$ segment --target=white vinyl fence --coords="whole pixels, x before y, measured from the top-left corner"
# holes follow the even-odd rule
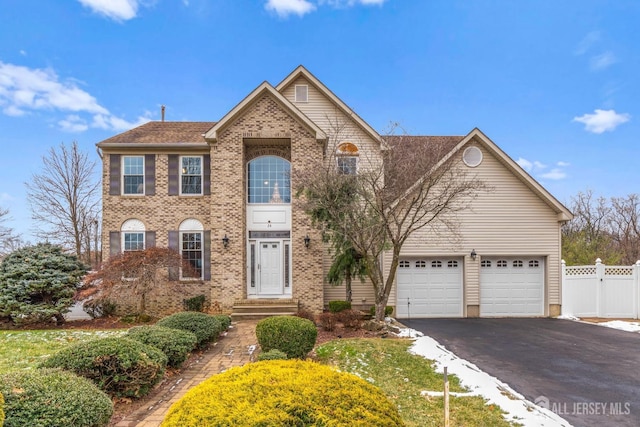
[[[595,265],[589,266],[566,266],[565,261],[562,261],[562,314],[580,317],[628,318],[639,319],[640,293],[640,260],[634,266],[606,266],[598,258]]]

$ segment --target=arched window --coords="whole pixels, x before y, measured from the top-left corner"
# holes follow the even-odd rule
[[[280,157],[274,156],[261,156],[249,162],[247,170],[248,176],[248,203],[260,203],[289,204],[291,200],[290,179],[290,163],[286,160]]]
[[[344,174],[353,175],[357,174],[358,162],[359,151],[356,145],[350,142],[344,142],[339,144],[336,151],[336,161],[338,172]]]
[[[131,251],[144,250],[145,248],[145,226],[142,221],[135,219],[129,219],[122,224],[121,228],[122,240],[121,238],[123,252]]]
[[[204,228],[201,222],[195,219],[186,219],[179,225],[180,251],[183,260],[187,262],[192,267],[189,269],[181,269],[181,278],[185,279],[202,279],[203,265],[203,243],[204,239],[203,232]]]

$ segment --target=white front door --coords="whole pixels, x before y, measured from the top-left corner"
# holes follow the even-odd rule
[[[263,296],[274,295],[283,295],[282,267],[280,241],[259,241],[259,284],[258,293]]]

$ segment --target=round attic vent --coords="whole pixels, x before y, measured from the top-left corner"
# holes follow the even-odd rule
[[[463,153],[463,160],[466,165],[470,167],[477,167],[482,162],[483,156],[481,151],[477,146],[472,146],[465,149]]]

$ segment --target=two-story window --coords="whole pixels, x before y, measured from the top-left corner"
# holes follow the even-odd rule
[[[186,195],[198,195],[202,194],[202,156],[181,156],[181,169],[180,173],[181,187],[181,194]]]
[[[131,195],[132,194],[144,194],[144,156],[123,156],[123,194]]]

